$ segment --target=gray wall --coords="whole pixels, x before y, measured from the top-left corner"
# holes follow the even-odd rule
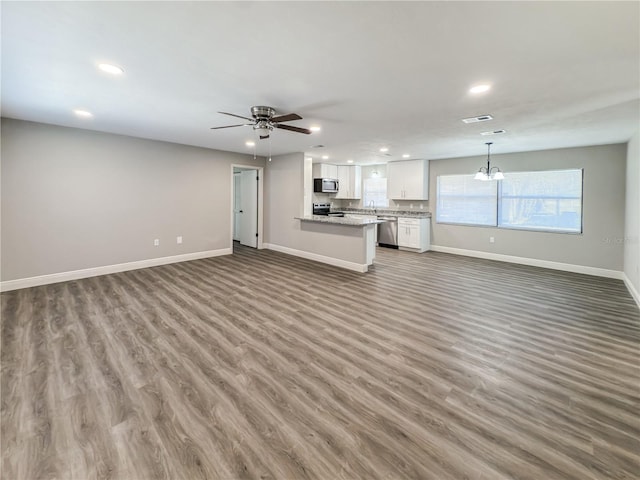
[[[625,213],[625,194],[626,144],[550,150],[499,155],[492,155],[492,164],[507,172],[584,168],[583,201],[583,235],[573,235],[439,224],[435,220],[437,175],[473,173],[486,162],[486,156],[471,157],[430,161],[430,210],[433,214],[432,227],[432,245],[529,258],[575,265],[622,271],[623,267],[623,245]],[[495,237],[495,243],[489,243],[489,236]]]
[[[624,272],[628,280],[632,285],[635,290],[636,295],[640,295],[640,131],[638,131],[628,143],[627,152],[626,189],[625,232],[624,261]],[[635,300],[640,301],[637,296]]]
[[[181,254],[230,248],[231,163],[264,166],[264,158],[253,160],[252,156],[90,131],[2,118],[1,172],[2,227],[1,236],[1,272],[3,281]],[[177,235],[183,235],[183,245],[176,244]],[[160,246],[153,247],[154,238],[160,239]]]
[[[290,233],[298,229],[299,221],[293,218],[303,214],[304,184],[304,153],[294,153],[272,157],[272,161],[266,164],[264,178],[265,199],[264,228],[264,242],[286,246],[290,246],[288,240]]]
[[[269,244],[360,264],[366,263],[362,229],[357,227],[333,227],[308,223],[303,226],[301,221],[293,218],[303,215],[305,166],[305,161],[303,152],[273,157],[271,162],[267,162],[265,170],[265,205],[264,234],[265,242]],[[310,168],[308,172],[310,179],[311,173]],[[309,193],[308,198],[313,198]]]

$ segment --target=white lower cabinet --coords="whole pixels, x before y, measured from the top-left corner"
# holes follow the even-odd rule
[[[430,249],[430,218],[410,218],[398,217],[398,248],[416,251],[421,253]]]

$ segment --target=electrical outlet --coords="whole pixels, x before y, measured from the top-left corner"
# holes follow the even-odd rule
[[[154,239],[154,246],[159,246],[160,242],[160,240],[158,239]]]
[[[424,205],[422,204],[420,204],[419,208],[422,209],[424,208]]]
[[[490,238],[489,236],[489,242],[491,243],[495,243],[495,239],[492,235]]]
[[[182,244],[183,240],[182,236],[177,236],[176,239],[177,244]]]

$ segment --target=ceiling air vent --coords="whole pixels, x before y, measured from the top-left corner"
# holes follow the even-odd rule
[[[502,134],[506,133],[506,130],[502,129],[497,130],[484,132],[481,132],[481,135],[493,135]]]
[[[484,121],[492,120],[494,118],[490,115],[480,115],[482,116],[473,117],[462,119],[463,122],[468,124],[471,123],[483,122]]]

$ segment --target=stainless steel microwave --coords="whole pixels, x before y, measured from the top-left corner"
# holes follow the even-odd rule
[[[316,178],[314,181],[314,193],[337,193],[339,184],[338,180],[334,179]]]

